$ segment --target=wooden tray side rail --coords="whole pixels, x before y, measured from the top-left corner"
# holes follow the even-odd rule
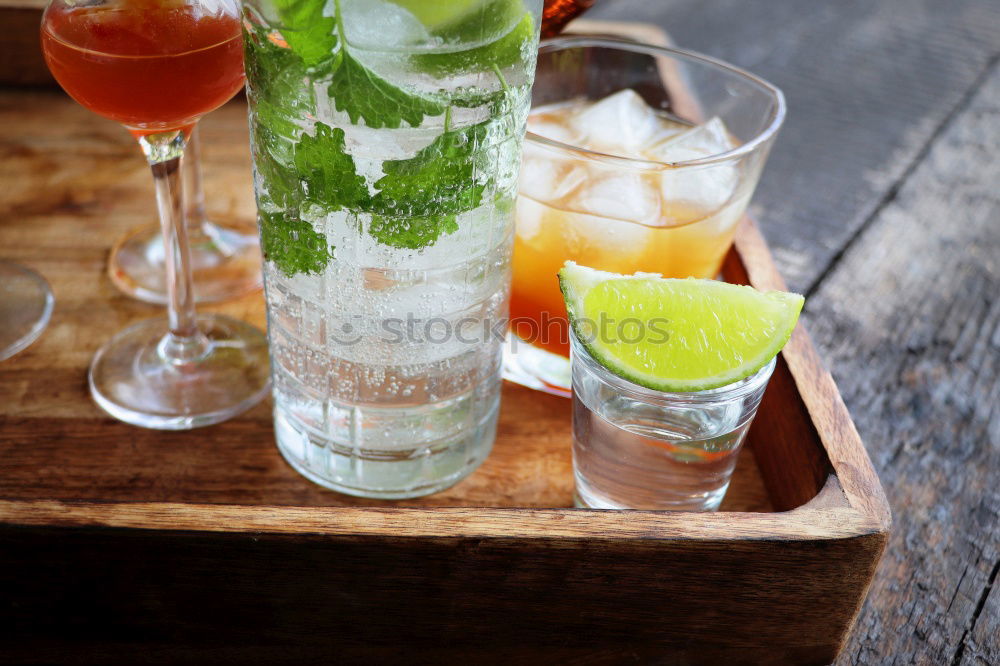
[[[808,455],[810,459],[796,462],[813,473],[812,481],[817,483],[831,465],[847,497],[849,506],[887,531],[891,523],[889,504],[862,441],[833,379],[824,367],[804,326],[797,326],[780,357],[794,379],[795,385],[793,394],[782,370],[776,368],[778,392],[771,384],[761,406],[766,417],[755,420],[755,453],[768,488],[775,497],[785,497],[787,490],[780,488],[781,469],[788,469],[788,455]],[[724,271],[727,281],[752,284],[757,289],[788,289],[775,266],[765,240],[753,220],[745,220],[736,235],[733,251],[727,256]],[[774,448],[810,434],[818,439],[819,446],[792,447],[779,450]],[[811,492],[808,484],[787,497],[794,508],[797,500]],[[762,440],[768,443],[762,447],[756,443]],[[803,419],[802,408],[809,415]]]
[[[813,541],[705,539],[596,540],[538,535],[530,540],[489,537],[322,536],[285,533],[165,532],[131,529],[37,527],[3,531],[0,541],[6,563],[0,581],[9,601],[2,613],[5,654],[15,662],[62,660],[69,655],[86,664],[142,652],[168,664],[189,655],[250,662],[277,651],[300,658],[337,654],[340,664],[408,654],[415,661],[494,663],[603,655],[611,662],[632,654],[653,660],[667,654],[690,663],[829,663],[854,612],[853,589],[863,585],[869,572],[855,566],[858,555],[877,546],[864,537],[828,541],[822,549],[827,564],[816,567]]]

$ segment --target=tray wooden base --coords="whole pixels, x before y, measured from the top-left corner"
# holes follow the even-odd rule
[[[339,496],[303,480],[283,462],[274,447],[268,404],[220,426],[179,433],[145,431],[110,420],[87,395],[85,369],[97,346],[129,323],[163,312],[120,295],[104,275],[108,249],[119,233],[155,218],[149,174],[130,136],[54,91],[0,90],[0,123],[7,128],[0,168],[0,243],[4,256],[32,266],[52,281],[57,304],[50,327],[32,347],[0,365],[0,591],[0,661],[91,663],[143,660],[151,663],[327,660],[496,663],[577,659],[591,664],[629,660],[671,663],[827,663],[835,657],[862,601],[885,543],[890,515],[881,488],[839,395],[801,326],[781,356],[722,511],[713,515],[572,510],[568,401],[506,385],[496,450],[480,470],[450,490],[418,501],[378,502]],[[203,137],[210,213],[217,218],[253,219],[245,111],[238,100],[205,119]],[[726,279],[770,289],[783,287],[759,231],[747,220],[723,269]],[[212,309],[263,325],[263,301],[258,294]]]

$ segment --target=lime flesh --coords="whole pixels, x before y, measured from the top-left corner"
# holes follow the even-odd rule
[[[777,291],[761,292],[749,287],[702,279],[666,279],[654,274],[622,275],[594,270],[568,261],[558,274],[573,332],[595,360],[615,374],[644,387],[667,392],[686,392],[720,388],[756,373],[780,351],[790,337],[804,302],[802,295]]]
[[[390,0],[412,13],[425,26],[430,33],[449,42],[474,42],[484,39],[496,39],[510,30],[524,14],[526,10],[522,0]]]
[[[487,0],[392,0],[393,3],[403,7],[413,14],[428,30],[432,31],[443,26],[460,21],[461,19],[487,3]]]

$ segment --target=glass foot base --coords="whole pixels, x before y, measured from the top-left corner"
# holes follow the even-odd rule
[[[48,323],[54,306],[54,298],[48,283],[37,273],[18,264],[8,261],[0,261],[0,360],[6,359],[23,350],[38,338]]]
[[[491,451],[495,439],[499,407],[498,399],[484,421],[432,449],[424,446],[411,449],[383,450],[367,450],[360,447],[349,448],[309,430],[278,408],[275,412],[275,436],[278,450],[293,469],[309,480],[323,487],[350,496],[387,500],[417,498],[445,490],[467,477],[483,463]],[[280,406],[281,396],[276,396]]]
[[[508,333],[504,343],[503,356],[503,379],[554,395],[571,398],[571,380],[570,363],[568,358],[537,348]]]
[[[346,495],[370,499],[385,500],[397,500],[419,498],[442,491],[456,484],[471,474],[483,461],[478,461],[452,476],[432,484],[412,489],[392,491],[380,491],[353,487],[336,483],[314,472],[279,445],[279,452],[288,464],[297,472],[310,481],[327,489]]]
[[[253,227],[225,227],[207,220],[202,226],[202,233],[191,235],[190,242],[195,297],[196,303],[211,303],[232,300],[260,288],[262,283],[260,254],[257,230]],[[112,249],[108,267],[109,277],[118,289],[129,296],[145,302],[166,305],[166,281],[162,233],[158,225],[146,225],[132,230],[119,239]]]
[[[685,495],[680,492],[666,493],[652,501],[648,497],[637,499],[634,504],[624,504],[608,497],[592,486],[577,472],[575,476],[574,507],[579,508],[610,510],[646,510],[696,512],[713,512],[718,511],[729,485],[728,481],[721,487],[700,493]]]
[[[167,330],[167,319],[147,320],[122,331],[97,352],[90,366],[89,381],[91,394],[96,403],[113,417],[130,424],[153,429],[182,430],[218,423],[244,411],[260,401],[269,391],[269,361],[266,337],[256,328],[244,322],[220,315],[199,315],[198,327],[210,342],[208,353],[193,362],[171,363],[160,354],[160,347]]]

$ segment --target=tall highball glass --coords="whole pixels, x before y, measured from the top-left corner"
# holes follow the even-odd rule
[[[379,498],[415,497],[446,488],[472,472],[489,454],[495,435],[500,395],[500,347],[506,320],[517,174],[537,48],[541,0],[485,0],[481,2],[244,0],[251,127],[273,373],[276,435],[279,451],[298,472],[323,486],[349,494]]]

